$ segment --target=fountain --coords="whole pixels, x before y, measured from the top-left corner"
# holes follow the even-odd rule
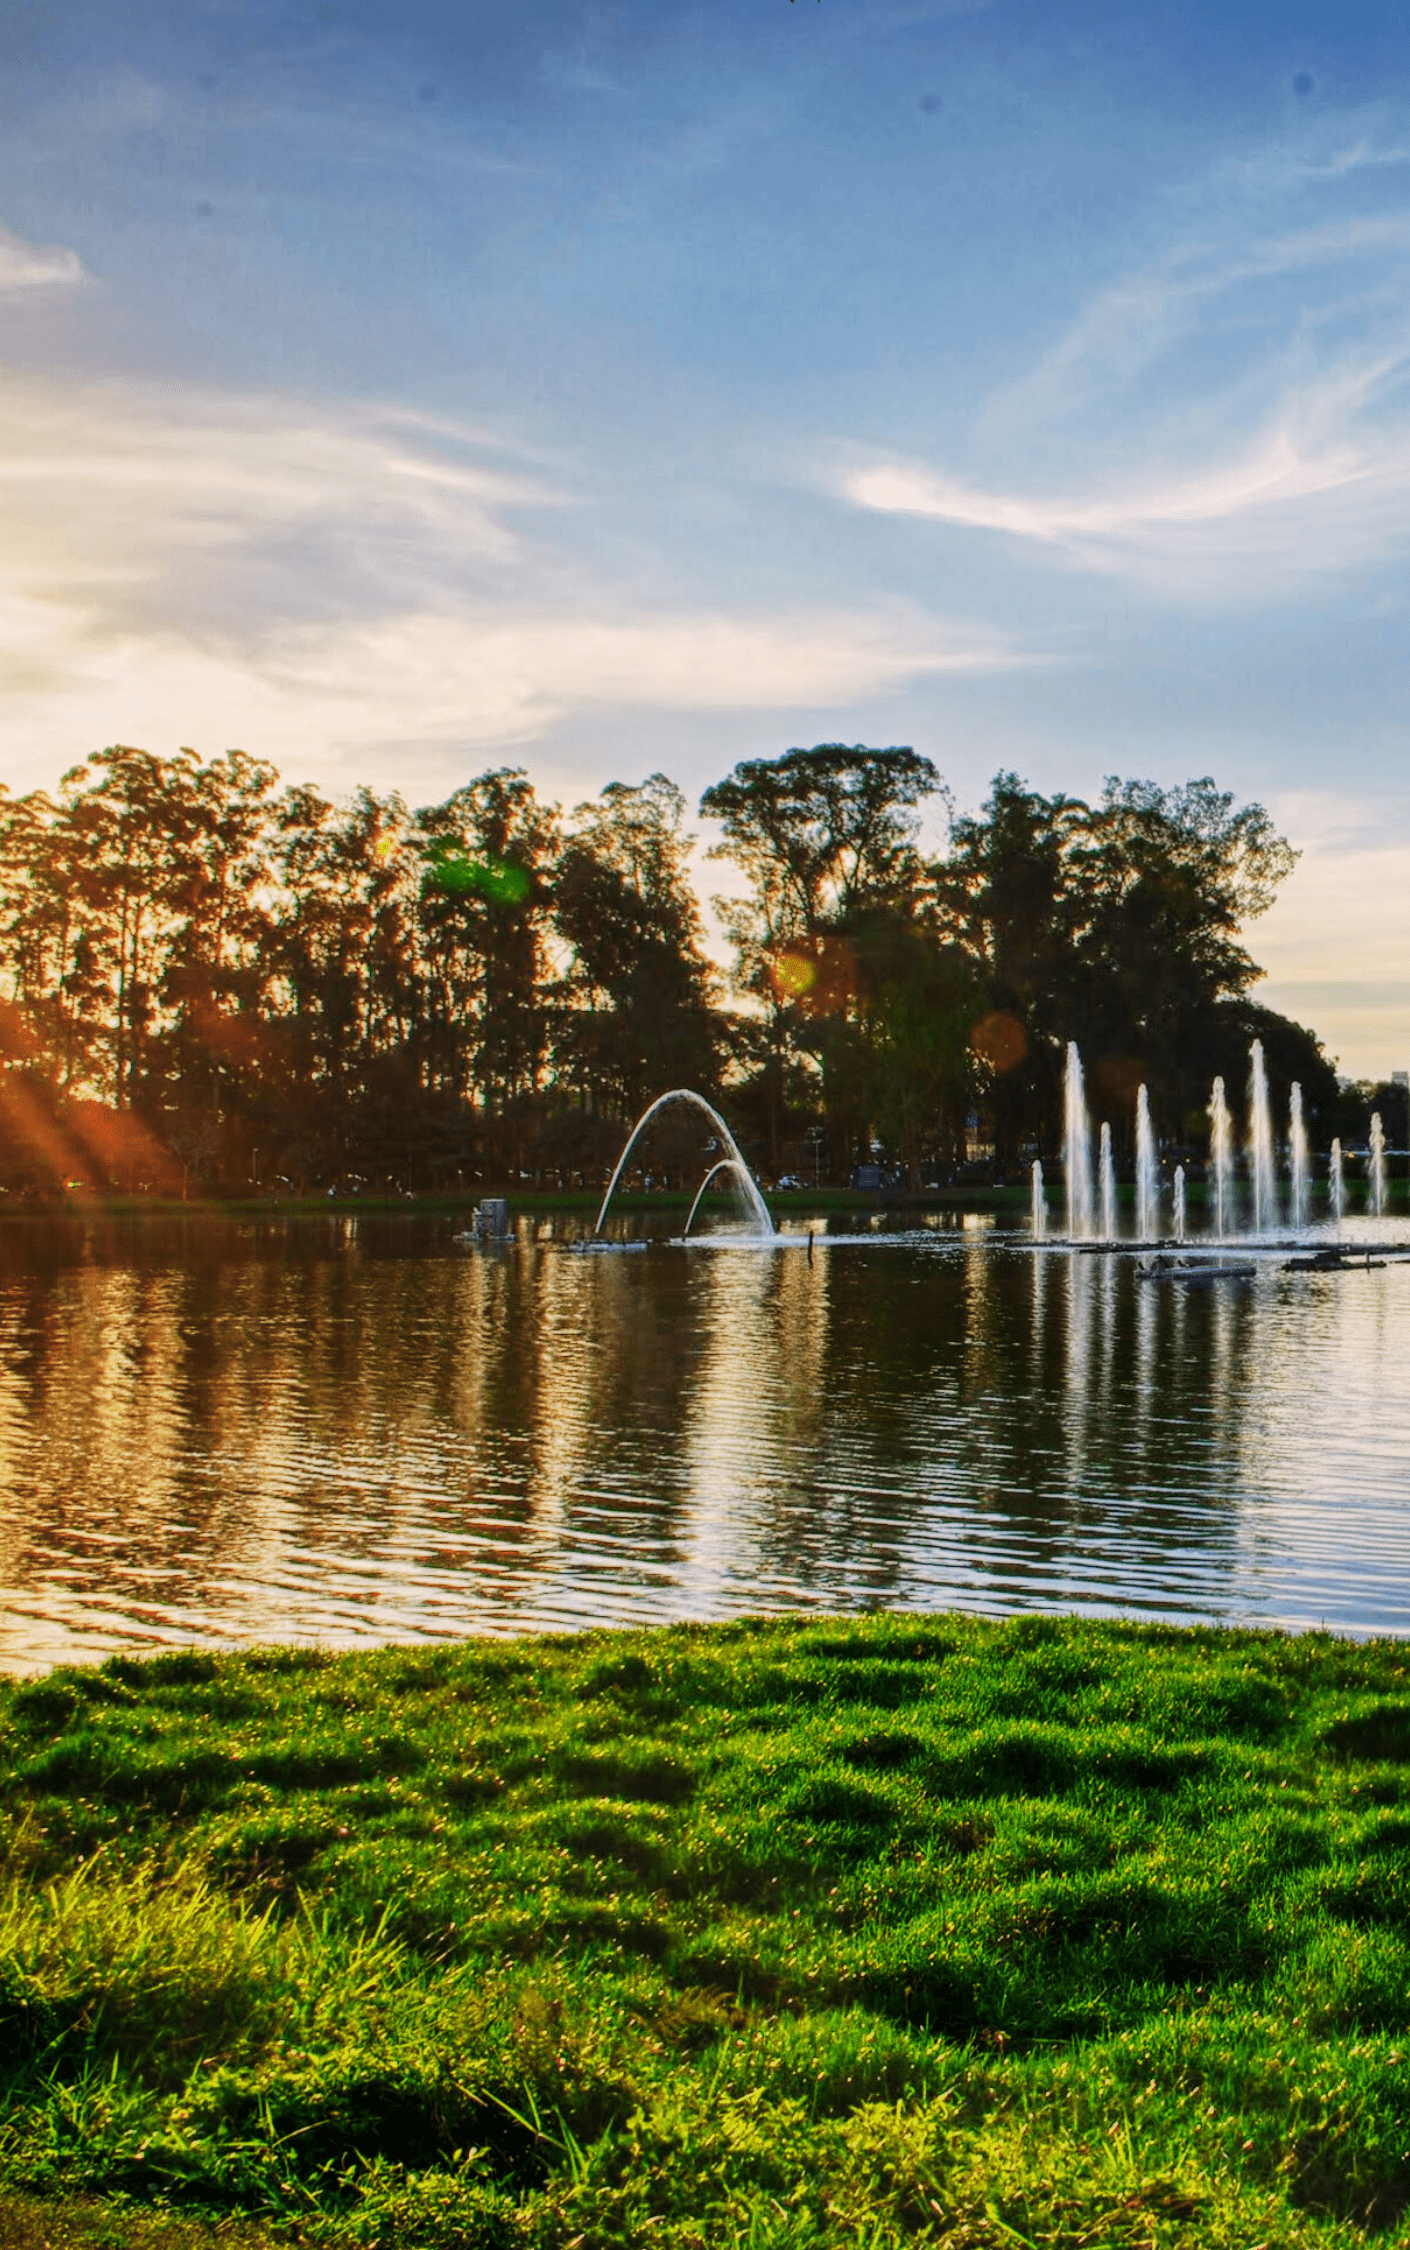
[[[1379,1111],[1372,1114],[1370,1126],[1370,1201],[1372,1214],[1378,1218],[1383,1214],[1386,1196],[1386,1140],[1382,1121]]]
[[[1186,1175],[1183,1165],[1177,1165],[1173,1177],[1173,1200],[1172,1231],[1176,1243],[1183,1243],[1186,1238]]]
[[[661,1110],[671,1103],[682,1102],[692,1105],[701,1111],[728,1152],[727,1158],[713,1167],[709,1177],[727,1165],[734,1169],[749,1204],[755,1232],[761,1237],[772,1238],[776,1233],[771,1216],[755,1181],[727,1125],[710,1103],[691,1089],[676,1089],[663,1094],[650,1104],[632,1130],[610,1179],[594,1230],[594,1239],[600,1237],[613,1196],[636,1143],[645,1129]]]
[[[1214,1172],[1215,1198],[1215,1232],[1220,1238],[1225,1235],[1232,1217],[1232,1187],[1234,1142],[1233,1123],[1227,1104],[1223,1076],[1215,1076],[1208,1113],[1211,1121],[1211,1160]]]
[[[1090,1133],[1081,1061],[1076,1042],[1067,1043],[1064,1097],[1065,1136],[1064,1141],[1068,1231],[1072,1238],[1090,1237],[1093,1222]]]
[[[1268,1085],[1262,1043],[1255,1039],[1250,1049],[1250,1133],[1249,1152],[1253,1191],[1253,1226],[1255,1232],[1260,1232],[1277,1224],[1277,1200],[1274,1143]]]
[[[1300,1231],[1308,1225],[1310,1203],[1308,1142],[1304,1118],[1301,1086],[1295,1081],[1291,1087],[1290,1108],[1291,1217],[1293,1228]]]
[[[1136,1119],[1136,1162],[1137,1234],[1140,1241],[1150,1241],[1158,1232],[1158,1206],[1159,1196],[1155,1144],[1146,1085],[1142,1084],[1138,1089]]]
[[[1344,1215],[1345,1205],[1345,1187],[1342,1145],[1339,1137],[1331,1141],[1329,1168],[1329,1201],[1331,1216],[1339,1227]]]
[[[1099,1173],[1101,1220],[1102,1239],[1113,1241],[1116,1236],[1116,1210],[1115,1181],[1110,1124],[1104,1121],[1100,1128],[1099,1153]]]
[[[739,1181],[747,1196],[753,1183],[747,1167],[738,1159],[727,1157],[716,1162],[705,1175],[693,1201],[684,1227],[682,1239],[688,1237],[700,1205],[711,1185],[721,1174],[732,1173]],[[770,1225],[770,1234],[774,1231]]]
[[[1042,1161],[1034,1160],[1031,1170],[1031,1211],[1032,1233],[1035,1240],[1045,1238],[1047,1229],[1047,1220]]]

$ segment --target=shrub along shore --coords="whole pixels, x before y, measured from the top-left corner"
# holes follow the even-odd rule
[[[1410,2240],[1410,1660],[1404,1644],[1082,1622],[879,1615],[330,1654],[291,1650],[117,1660],[0,1689],[6,1864],[0,1960],[0,2250],[10,2243],[188,2245],[589,2246],[1082,2246],[1388,2245]]]

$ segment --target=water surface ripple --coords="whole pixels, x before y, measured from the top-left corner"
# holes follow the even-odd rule
[[[312,1224],[12,1227],[0,1243],[0,1666],[16,1671],[133,1646],[285,1640],[348,1643],[812,1608],[1055,1609],[1400,1633],[1410,1620],[1410,1264],[1325,1276],[1265,1271],[1215,1289],[1141,1282],[1131,1259],[1032,1250],[971,1226],[800,1252],[657,1249],[645,1257],[572,1257],[544,1225],[500,1252],[457,1249],[446,1226],[333,1219]]]

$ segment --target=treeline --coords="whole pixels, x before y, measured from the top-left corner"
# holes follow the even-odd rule
[[[1040,795],[1002,773],[981,811],[952,820],[948,851],[930,860],[918,845],[921,808],[944,792],[935,766],[914,751],[826,745],[741,764],[701,799],[744,892],[720,904],[735,958],[728,978],[707,957],[682,793],[663,776],[609,788],[565,818],[518,769],[494,770],[423,810],[365,789],[338,804],[239,751],[210,760],[113,747],[67,774],[57,793],[0,798],[0,1162],[6,1187],[170,1188],[189,1184],[444,1188],[527,1179],[560,1187],[597,1184],[639,1110],[669,1085],[691,1084],[721,1100],[763,1172],[842,1181],[860,1160],[894,1163],[911,1183],[951,1178],[981,1151],[1001,1174],[1058,1145],[1063,1044],[1082,1043],[1094,1108],[1125,1146],[1142,1079],[1166,1138],[1199,1147],[1211,1076],[1242,1086],[1250,1036],[1262,1035],[1276,1087],[1296,1076],[1322,1136],[1345,1125],[1333,1072],[1313,1035],[1255,1006],[1242,927],[1268,905],[1294,858],[1260,806],[1239,807],[1206,779],[1176,790],[1113,781],[1097,804]]]

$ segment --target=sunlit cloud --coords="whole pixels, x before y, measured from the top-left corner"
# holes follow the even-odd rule
[[[237,744],[326,784],[373,778],[416,793],[463,779],[466,760],[533,743],[575,712],[607,708],[696,712],[846,705],[917,677],[1011,667],[1023,659],[997,631],[948,623],[894,600],[821,610],[651,599],[589,579],[549,535],[583,511],[564,482],[521,460],[499,458],[484,433],[376,408],[315,411],[297,402],[11,382],[0,388],[0,764],[11,787],[42,779],[110,740],[217,751]]]
[[[0,293],[42,287],[73,284],[85,280],[85,270],[79,257],[71,249],[30,243],[0,225]]]

